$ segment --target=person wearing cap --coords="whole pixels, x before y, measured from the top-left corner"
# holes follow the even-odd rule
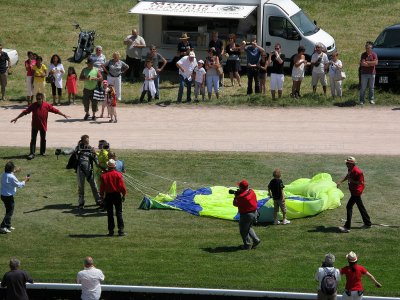
[[[181,37],[179,38],[180,42],[178,44],[177,51],[177,55],[179,59],[190,54],[188,53],[193,50],[193,47],[189,41],[189,37],[190,38],[187,34],[188,33],[182,33]]]
[[[359,210],[364,224],[361,228],[370,228],[372,224],[370,218],[361,198],[364,188],[364,177],[363,173],[356,165],[356,158],[349,156],[345,161],[348,171],[347,175],[341,180],[337,182],[338,189],[342,182],[347,180],[349,189],[351,196],[346,206],[347,214],[347,219],[343,227],[339,227],[339,231],[346,233],[350,232],[352,215],[353,209],[354,204],[356,204]]]
[[[70,117],[63,113],[45,101],[44,100],[44,95],[41,93],[36,93],[36,102],[32,103],[28,108],[24,110],[15,118],[11,120],[11,123],[16,123],[19,118],[28,114],[32,113],[31,134],[30,149],[30,153],[27,158],[29,161],[35,157],[36,148],[36,144],[37,134],[40,133],[40,155],[46,155],[46,138],[47,126],[48,114],[49,112],[60,115],[67,119]]]
[[[83,68],[80,75],[79,80],[84,82],[83,97],[82,101],[84,106],[85,115],[83,119],[87,121],[90,115],[89,112],[89,106],[91,103],[92,113],[92,120],[97,120],[95,115],[98,109],[97,101],[93,99],[94,92],[99,82],[103,80],[101,72],[98,68],[94,67],[94,63],[92,59],[88,57],[87,63],[87,67]]]
[[[340,274],[346,276],[346,280],[345,291],[342,296],[342,300],[361,300],[363,295],[364,290],[362,283],[362,276],[365,275],[372,281],[377,288],[379,288],[382,286],[375,278],[372,274],[368,272],[366,268],[358,264],[358,258],[355,252],[351,251],[345,256],[348,261],[348,265],[340,269]]]
[[[114,233],[115,224],[114,222],[113,209],[115,205],[118,231],[118,235],[122,236],[126,235],[124,231],[124,223],[122,215],[122,203],[125,199],[126,193],[127,192],[125,186],[123,179],[122,174],[116,170],[116,163],[114,159],[109,159],[107,163],[108,171],[102,174],[101,177],[100,194],[104,197],[108,220],[108,235],[113,237]]]
[[[118,101],[121,101],[121,83],[122,79],[121,78],[122,74],[123,74],[129,70],[129,65],[124,62],[120,59],[120,53],[115,51],[112,55],[112,59],[107,62],[104,66],[104,70],[107,75],[107,79],[108,83],[110,86],[114,86],[116,92],[116,96]]]
[[[142,53],[142,49],[146,47],[145,40],[138,33],[138,29],[134,28],[131,35],[129,35],[124,39],[124,43],[126,46],[126,62],[129,66],[129,70],[126,74],[127,79],[134,81],[140,78],[141,63]]]
[[[195,100],[197,103],[199,92],[202,97],[203,102],[205,99],[205,88],[206,76],[206,72],[203,66],[204,66],[204,61],[200,59],[197,63],[197,65],[194,70],[195,82],[195,90],[194,92],[195,96]]]
[[[261,241],[256,234],[252,227],[252,225],[256,222],[257,218],[257,208],[258,204],[255,192],[251,189],[249,189],[249,183],[244,179],[238,183],[239,189],[235,192],[235,196],[233,201],[233,205],[237,207],[240,215],[239,224],[239,228],[243,243],[242,249],[246,250],[255,249],[259,245]]]
[[[103,77],[103,79],[106,79],[106,75],[104,71],[103,73],[103,65],[107,62],[106,57],[103,53],[103,49],[102,46],[98,45],[95,49],[95,53],[91,54],[90,58],[91,58],[94,64],[94,67],[98,68],[102,73]]]
[[[77,277],[77,283],[81,285],[82,292],[81,299],[86,300],[96,300],[100,299],[101,293],[101,282],[104,281],[105,277],[102,271],[94,266],[93,258],[89,256],[83,260],[84,265],[84,269],[78,272]]]
[[[194,52],[192,50],[188,55],[181,58],[176,64],[176,65],[179,70],[179,86],[177,102],[180,103],[182,102],[183,90],[186,83],[187,89],[187,103],[191,102],[191,91],[192,79],[193,71],[197,64],[196,56]]]
[[[254,89],[255,93],[260,93],[259,78],[259,73],[258,66],[260,58],[262,53],[265,52],[263,48],[257,44],[256,36],[252,40],[249,44],[243,41],[241,46],[241,50],[246,52],[247,58],[247,74],[248,78],[247,95],[251,95],[253,92],[252,83],[254,79]]]
[[[319,282],[317,297],[318,300],[335,300],[337,297],[337,291],[330,295],[325,294],[321,289],[321,284],[323,280],[327,274],[332,274],[334,277],[336,281],[336,287],[341,278],[339,269],[335,268],[334,267],[335,257],[333,254],[329,253],[327,254],[326,254],[323,262],[322,263],[321,267],[319,267],[315,275],[315,279]]]

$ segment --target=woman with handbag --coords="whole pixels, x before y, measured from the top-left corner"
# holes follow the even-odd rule
[[[334,52],[331,59],[329,63],[329,72],[330,84],[331,94],[333,98],[336,97],[342,97],[342,70],[343,66],[342,62],[338,58],[338,52]]]
[[[117,100],[121,102],[121,75],[125,73],[129,68],[128,64],[127,64],[121,60],[120,59],[120,53],[118,52],[114,52],[112,56],[112,60],[109,60],[103,68],[107,75],[107,78],[108,84],[114,86],[116,94]]]
[[[62,96],[62,78],[65,72],[64,68],[61,62],[61,58],[56,54],[54,54],[51,58],[49,68],[49,76],[52,75],[52,79],[50,81],[52,90],[53,104],[54,105],[56,105],[56,93],[58,96],[58,105],[60,105],[60,101]]]
[[[219,72],[220,64],[215,48],[210,48],[208,52],[208,56],[207,56],[205,64],[206,68],[206,83],[208,95],[208,99],[210,100],[212,95],[212,91],[213,87],[216,95],[217,100],[219,97],[219,80],[220,76]]]

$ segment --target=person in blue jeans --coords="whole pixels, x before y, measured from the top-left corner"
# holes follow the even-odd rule
[[[186,83],[187,89],[187,102],[191,102],[191,94],[192,76],[194,69],[197,65],[197,62],[195,54],[192,50],[188,55],[181,58],[176,64],[176,65],[179,70],[179,86],[177,102],[180,103],[182,102],[183,90]]]
[[[363,105],[365,100],[365,91],[368,86],[369,93],[368,97],[370,104],[375,104],[374,97],[374,91],[375,79],[376,69],[375,67],[378,63],[378,58],[376,53],[372,51],[373,43],[368,40],[365,46],[366,51],[361,55],[360,64],[360,77],[361,81],[360,94],[360,105]]]
[[[261,54],[265,52],[263,48],[257,44],[257,40],[254,38],[251,43],[247,43],[243,41],[241,46],[241,50],[246,52],[247,58],[247,74],[248,78],[247,95],[251,95],[253,92],[252,84],[254,79],[255,88],[254,86],[255,93],[260,93],[259,76],[259,63]]]
[[[6,163],[4,171],[1,178],[1,200],[3,201],[6,211],[5,216],[0,226],[0,233],[9,233],[15,228],[11,226],[11,220],[14,210],[15,204],[14,200],[14,196],[16,193],[16,189],[24,187],[26,182],[29,181],[29,176],[25,177],[25,181],[19,181],[14,174],[17,169],[13,162],[10,161]]]

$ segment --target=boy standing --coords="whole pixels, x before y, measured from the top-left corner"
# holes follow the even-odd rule
[[[283,183],[281,179],[281,172],[278,168],[273,171],[273,177],[274,177],[270,182],[268,186],[268,190],[269,196],[273,198],[274,204],[274,211],[273,215],[274,221],[274,225],[278,225],[282,223],[278,220],[278,219],[277,215],[280,207],[282,212],[283,218],[282,225],[290,224],[290,221],[286,219],[286,208],[284,194],[284,190],[283,192],[284,187]]]
[[[204,66],[204,62],[203,60],[199,60],[197,65],[194,69],[195,77],[195,100],[197,103],[199,93],[199,91],[203,101],[205,100],[205,80],[206,72],[203,66]]]

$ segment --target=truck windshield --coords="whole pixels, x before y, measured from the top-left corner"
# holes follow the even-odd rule
[[[383,31],[380,35],[379,35],[374,44],[374,47],[379,48],[396,48],[400,47],[400,29],[395,29],[389,30],[391,29]]]
[[[311,35],[319,31],[319,29],[309,18],[301,9],[299,12],[295,14],[290,18],[292,21],[302,33],[306,36]]]

